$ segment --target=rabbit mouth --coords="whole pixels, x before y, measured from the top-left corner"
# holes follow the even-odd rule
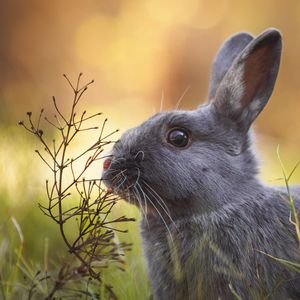
[[[140,196],[139,191],[141,189],[139,179],[139,174],[133,174],[129,173],[127,169],[116,172],[105,172],[103,179],[104,184],[111,190],[111,192],[119,196],[123,199],[132,204],[139,206],[144,206],[144,199]]]
[[[140,150],[133,158],[129,159],[112,156],[105,161],[103,167],[103,182],[111,192],[119,196],[131,204],[138,206],[143,216],[155,215],[160,218],[168,220],[168,219],[172,220],[170,211],[168,206],[164,200],[159,194],[149,180],[143,175],[143,167],[141,164],[144,158],[144,153]]]
[[[124,168],[120,168],[117,164],[107,160],[104,163],[103,179],[103,183],[115,194],[120,196],[126,200],[130,197],[132,197],[132,191],[136,188],[139,183],[140,175],[140,169],[136,167],[131,166],[131,167],[127,166]]]
[[[138,157],[140,152],[138,152],[134,158],[130,158],[120,157],[112,155],[106,159],[103,163],[103,181],[106,186],[112,190],[112,192],[121,196],[124,197],[124,193],[126,194],[133,189],[135,189],[139,184],[140,179],[141,175],[141,166],[137,163],[139,162]]]
[[[130,188],[131,185],[135,185],[134,184],[130,182],[134,181],[132,177],[133,176],[128,177],[127,169],[123,169],[125,170],[111,171],[105,171],[103,174],[103,181],[106,186],[111,189],[112,189],[113,192],[117,194],[122,193]]]
[[[151,214],[166,215],[170,215],[169,209],[165,202],[162,198],[148,182],[142,176],[140,168],[136,166],[135,167],[122,169],[114,168],[112,164],[112,167],[104,170],[103,177],[103,181],[106,186],[111,190],[111,192],[119,196],[128,202],[128,203],[133,204],[139,207],[143,215]]]

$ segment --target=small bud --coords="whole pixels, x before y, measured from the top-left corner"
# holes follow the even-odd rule
[[[30,118],[32,116],[32,112],[27,112],[27,114]]]
[[[88,267],[84,265],[81,265],[81,266],[77,268],[77,272],[80,274],[84,274],[88,271]]]
[[[38,135],[41,137],[43,135],[43,131],[42,130],[38,130]]]
[[[24,121],[20,121],[19,120],[18,125],[24,125]]]

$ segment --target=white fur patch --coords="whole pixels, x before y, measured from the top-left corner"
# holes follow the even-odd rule
[[[261,106],[261,100],[259,99],[255,99],[257,100],[254,100],[250,103],[249,108],[250,111],[256,113],[260,110]]]

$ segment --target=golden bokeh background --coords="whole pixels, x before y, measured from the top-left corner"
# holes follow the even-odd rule
[[[276,184],[281,172],[276,155],[276,148],[280,143],[282,156],[289,170],[300,158],[300,19],[300,0],[283,1],[269,0],[139,0],[91,0],[79,1],[3,0],[0,4],[0,164],[0,216],[16,216],[30,240],[34,231],[27,220],[32,210],[38,211],[36,203],[44,196],[42,181],[46,175],[40,161],[35,156],[33,151],[39,144],[16,125],[28,110],[37,114],[42,106],[51,113],[52,107],[51,98],[54,94],[65,111],[69,108],[72,94],[62,76],[65,72],[73,82],[81,71],[84,75],[84,81],[95,80],[85,98],[83,108],[91,112],[102,111],[109,120],[109,129],[121,128],[121,132],[144,121],[163,106],[165,110],[174,108],[180,98],[184,95],[180,105],[181,109],[192,109],[206,100],[211,64],[219,47],[228,36],[240,31],[247,31],[257,35],[269,27],[276,27],[282,32],[284,44],[281,67],[274,93],[268,106],[259,117],[255,125],[258,135],[257,146],[261,152],[264,163],[262,168],[264,181]],[[299,170],[294,176],[294,183],[300,180]],[[36,225],[43,218],[40,214],[36,219]],[[35,240],[31,245],[41,245]]]
[[[109,116],[123,129],[138,123],[159,109],[162,91],[165,99],[164,108],[173,108],[184,91],[189,88],[181,107],[190,109],[205,100],[211,63],[218,48],[227,37],[238,31],[248,31],[256,35],[270,26],[281,30],[284,38],[284,49],[281,70],[271,104],[258,122],[258,128],[263,133],[281,139],[291,139],[300,144],[300,135],[295,134],[300,128],[298,118],[300,111],[299,97],[300,93],[299,76],[300,58],[300,2],[296,0],[286,2],[270,0],[263,1],[213,0],[134,1],[108,0],[65,1],[14,0],[1,2],[0,17],[0,29],[1,43],[0,49],[1,73],[0,81],[1,123],[13,123],[28,109],[35,109],[46,104],[53,94],[58,95],[64,103],[68,93],[60,74],[65,73],[74,79],[80,71],[89,79],[95,79],[95,85],[89,93],[89,104],[102,110]],[[127,113],[136,112],[128,118]]]
[[[7,0],[0,3],[0,34],[1,38],[0,55],[0,115],[2,134],[9,133],[8,128],[14,127],[27,110],[38,111],[42,106],[51,110],[51,96],[56,95],[60,104],[67,107],[70,103],[70,91],[61,75],[65,73],[74,81],[79,72],[83,72],[86,80],[95,79],[95,83],[88,93],[87,109],[93,111],[102,111],[109,119],[111,128],[120,128],[121,132],[138,124],[156,112],[160,110],[162,97],[164,110],[173,108],[185,92],[180,108],[192,109],[205,100],[207,91],[211,63],[219,47],[228,36],[240,31],[247,31],[256,35],[270,27],[277,27],[283,33],[284,45],[280,72],[271,101],[256,123],[257,130],[263,137],[262,147],[270,145],[274,158],[277,144],[286,145],[281,149],[288,149],[293,156],[297,155],[300,144],[300,99],[299,71],[300,67],[300,4],[299,0],[280,1],[268,0],[264,1],[214,0],[168,0],[164,1],[102,0],[71,1]],[[1,169],[9,169],[7,162],[12,161],[11,152],[2,150],[5,164]],[[16,131],[14,135],[23,134]]]

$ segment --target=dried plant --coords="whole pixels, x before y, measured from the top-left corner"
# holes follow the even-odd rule
[[[100,177],[89,179],[84,177],[92,165],[104,159],[103,153],[104,147],[112,143],[111,138],[116,131],[104,135],[107,118],[103,121],[101,126],[85,127],[93,119],[99,117],[101,112],[87,117],[86,111],[78,115],[77,111],[79,102],[93,80],[80,87],[81,73],[75,86],[72,84],[66,75],[64,75],[74,94],[69,117],[62,113],[54,96],[53,99],[55,111],[54,119],[44,118],[44,110],[42,109],[36,122],[34,122],[32,112],[27,113],[28,122],[19,122],[26,130],[38,138],[43,150],[35,150],[38,155],[50,170],[52,179],[46,181],[47,205],[39,204],[40,210],[58,225],[60,233],[70,253],[77,258],[78,263],[76,267],[62,267],[52,290],[46,299],[52,299],[56,291],[63,287],[68,279],[74,279],[78,274],[97,281],[103,284],[110,298],[115,298],[111,285],[103,283],[101,275],[103,268],[107,268],[110,263],[114,262],[122,269],[124,251],[130,249],[130,244],[117,242],[115,231],[125,232],[125,230],[115,228],[115,224],[135,220],[124,216],[112,217],[111,212],[119,199],[104,188]],[[85,149],[71,157],[70,150],[75,137],[86,135],[98,129],[98,138]],[[46,123],[58,133],[58,137],[49,142],[44,133],[42,125]]]

